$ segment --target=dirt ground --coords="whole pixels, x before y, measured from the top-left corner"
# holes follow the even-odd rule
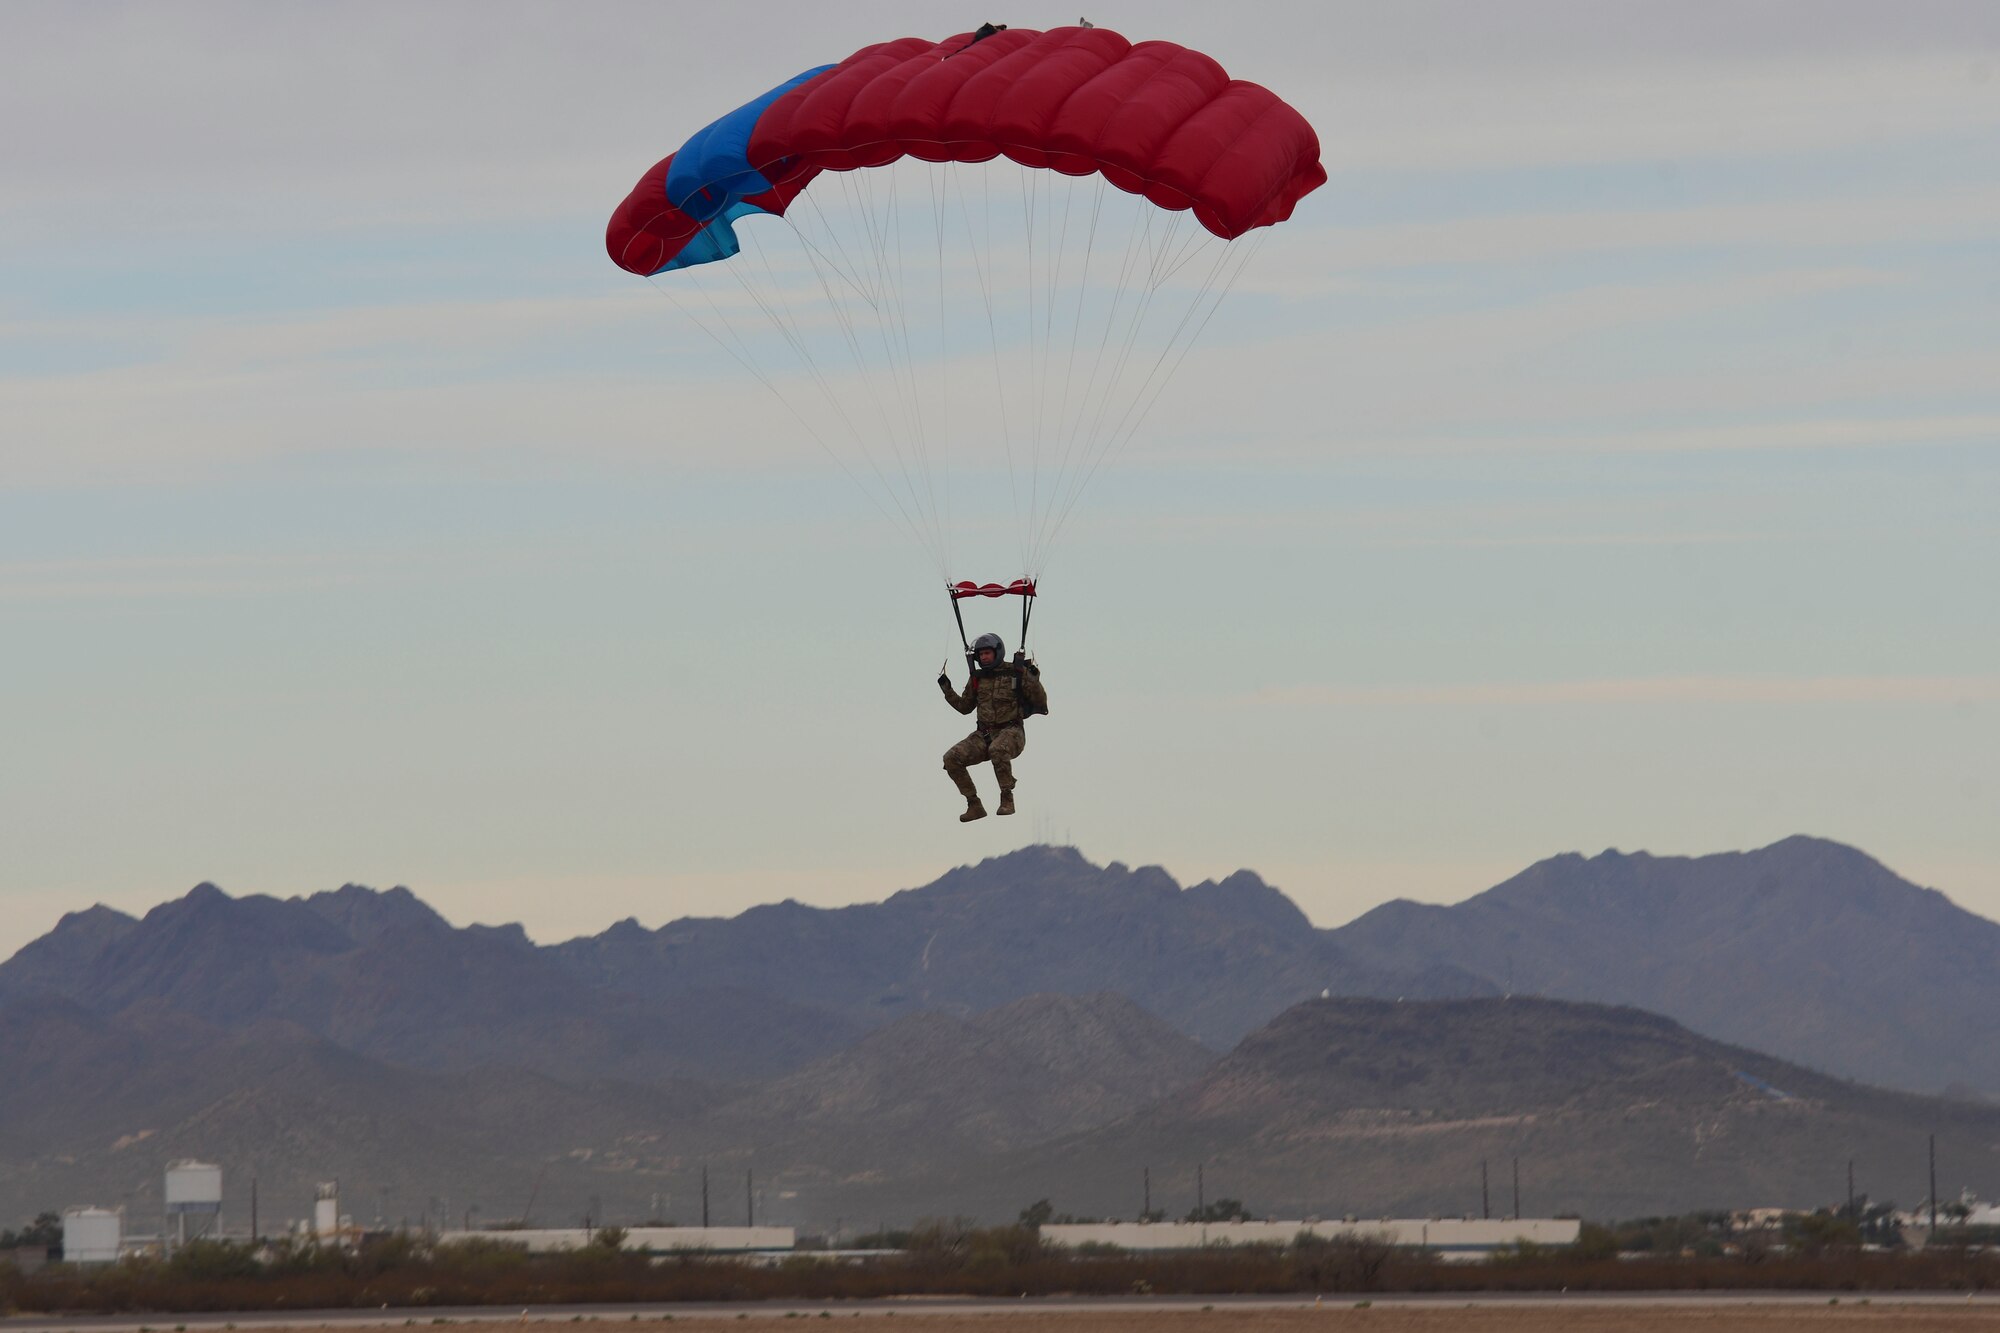
[[[1598,1306],[1505,1308],[1441,1305],[1356,1305],[1352,1300],[1305,1310],[1238,1309],[1077,1312],[1049,1311],[832,1313],[830,1318],[800,1316],[815,1323],[862,1320],[878,1333],[1136,1333],[1303,1333],[1307,1330],[1338,1330],[1342,1333],[1654,1333],[1801,1333],[1806,1330],[1899,1331],[1922,1333],[2000,1332],[2000,1308],[1864,1304],[1851,1297],[1836,1305],[1736,1306],[1720,1304],[1689,1307],[1651,1306],[1639,1302]],[[602,1321],[633,1333],[714,1333],[763,1326],[772,1315],[750,1317],[697,1315],[658,1319]],[[550,1327],[514,1321],[474,1322],[453,1320],[449,1333],[532,1333]],[[241,1333],[259,1333],[252,1325]]]

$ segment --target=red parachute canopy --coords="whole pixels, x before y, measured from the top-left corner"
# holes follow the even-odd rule
[[[679,155],[720,153],[715,168],[700,164],[694,190],[667,188],[670,173],[684,185],[691,165],[668,157],[647,174],[613,214],[606,247],[619,266],[643,275],[662,271],[727,208],[782,213],[817,173],[886,165],[907,155],[931,162],[979,163],[1001,157],[1074,176],[1100,174],[1113,185],[1168,210],[1190,209],[1203,228],[1227,240],[1288,218],[1299,199],[1326,181],[1316,134],[1301,114],[1260,85],[1233,79],[1208,55],[1163,40],[1133,43],[1109,29],[1075,27],[959,35],[942,42],[905,38],[864,48],[841,62],[773,90],[772,100],[716,123],[730,134],[692,139]],[[727,242],[709,259],[735,252]]]

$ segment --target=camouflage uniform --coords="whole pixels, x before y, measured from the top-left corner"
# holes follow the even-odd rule
[[[967,770],[972,765],[991,761],[1001,792],[1011,792],[1016,784],[1010,763],[1025,749],[1024,700],[1030,711],[1047,711],[1047,695],[1038,674],[1031,666],[1002,666],[988,674],[971,676],[963,692],[952,689],[948,679],[940,677],[939,685],[948,703],[962,714],[977,713],[977,730],[944,752],[943,767],[969,803],[977,802],[977,790]]]

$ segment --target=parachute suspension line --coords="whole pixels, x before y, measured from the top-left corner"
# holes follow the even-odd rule
[[[935,272],[937,287],[939,373],[934,379],[941,386],[938,429],[941,442],[943,513],[943,529],[948,541],[954,534],[951,465],[953,454],[951,408],[949,324],[947,316],[944,230],[945,220],[945,189],[947,182],[941,169],[933,168],[924,171],[925,182],[932,199],[932,216],[935,238]]]
[[[1059,533],[1078,497],[1103,462],[1122,453],[1137,433],[1154,404],[1214,315],[1263,246],[1267,236],[1261,231],[1239,248],[1229,244],[1222,245],[1223,256],[1228,256],[1232,248],[1238,248],[1243,252],[1207,305],[1207,309],[1173,358],[1173,363],[1167,375],[1159,381],[1149,397],[1144,397],[1144,402],[1133,419],[1130,429],[1112,443],[1071,498],[1056,526]],[[1203,296],[1207,295],[1209,285],[1204,285]],[[1163,351],[1161,361],[1165,361],[1167,353]],[[1195,307],[1191,307],[1188,314],[1192,315]],[[1196,305],[1201,304],[1198,296]]]
[[[751,247],[764,271],[769,299],[746,276],[747,260],[725,266],[748,298],[790,348],[836,417],[840,419],[855,449],[904,519],[918,545],[929,551],[944,577],[949,567],[918,478],[912,474],[910,458],[882,407],[872,376],[864,372],[861,377],[885,425],[884,438],[903,480],[902,494],[870,448],[866,433],[860,428],[830,380],[787,297],[788,287],[780,280],[767,251],[757,244]],[[813,265],[837,319],[851,327],[847,304],[818,271],[819,257],[807,248],[807,261]],[[721,318],[727,321],[697,272],[688,275]],[[786,405],[795,417],[804,415],[789,400]],[[769,384],[782,399],[784,392]],[[731,324],[732,333],[744,342]]]
[[[844,426],[851,441],[899,510],[909,516],[920,546],[928,548],[943,570],[946,566],[942,556],[923,532],[921,498],[892,432],[888,442],[903,473],[910,503],[906,507],[890,478],[884,472],[859,425],[853,419],[812,350],[810,341],[802,335],[788,308],[782,309],[764,298],[744,276],[742,265],[727,265],[731,275],[793,351],[825,401]],[[782,299],[784,289],[760,247],[757,254],[764,264],[773,299]]]
[[[947,541],[942,527],[934,473],[930,458],[930,444],[919,377],[917,373],[909,322],[904,235],[906,229],[900,175],[892,166],[890,173],[891,209],[896,245],[896,310],[921,472],[929,502],[929,517],[942,560],[948,565]]]
[[[1055,466],[1052,496],[1061,496],[1069,473],[1076,432],[1063,426],[1070,420],[1070,403],[1086,302],[1091,294],[1091,274],[1095,251],[1095,243],[1107,186],[1100,175],[1092,199],[1088,228],[1085,234],[1081,274],[1075,285],[1075,296],[1068,351],[1064,361],[1063,387],[1056,418],[1059,453]],[[1038,577],[1041,571],[1038,565],[1025,571],[1031,577]],[[1067,235],[1067,212],[1064,229]]]
[[[1065,441],[1065,457],[1066,461],[1080,438],[1084,438],[1083,425],[1089,413],[1092,395],[1104,366],[1113,330],[1117,324],[1119,311],[1127,296],[1135,261],[1150,238],[1153,212],[1149,210],[1142,214],[1144,225],[1133,224],[1128,230],[1125,251],[1120,263],[1117,278],[1111,289],[1102,332],[1092,361],[1091,372],[1075,415],[1070,418]],[[1106,398],[1114,386],[1108,382],[1105,387]],[[1140,317],[1134,314],[1134,329]],[[1136,333],[1128,332],[1128,341]]]
[[[870,263],[865,270],[854,260],[845,241],[813,199],[813,208],[836,248],[849,257],[848,285],[863,293],[872,318],[873,340],[881,349],[879,370],[862,348],[862,337],[844,303],[838,303],[857,371],[877,409],[925,534],[922,541],[948,578],[949,561],[946,540],[937,520],[937,510],[919,416],[914,414],[904,366],[908,358],[893,335],[899,312],[897,287],[889,281],[889,255],[899,221],[893,208],[879,203],[870,173],[834,172],[862,233],[860,251]],[[826,256],[826,246],[810,246],[808,253],[816,264]],[[893,400],[900,427],[891,420],[889,402]],[[886,399],[879,382],[885,375],[889,385]]]
[[[1128,451],[1263,237],[1231,248],[1194,223],[1192,212],[1158,208],[1102,179],[1057,181],[1046,171],[994,162],[984,170],[912,156],[882,168],[829,172],[777,219],[738,223],[746,254],[724,266],[741,291],[729,292],[720,273],[700,265],[651,284],[688,314],[687,301],[708,303],[695,322],[772,394],[884,516],[893,518],[930,554],[943,581],[958,579],[953,548],[965,542],[955,517],[979,488],[999,490],[990,444],[1000,436],[1022,576],[1036,581],[1098,472]],[[978,357],[973,327],[952,336],[952,321],[975,321],[974,298],[988,325],[987,356]],[[797,257],[754,244],[788,235]],[[989,494],[982,513],[1002,517],[997,494]],[[1015,237],[1009,208],[1018,206],[1020,233]],[[981,532],[981,549],[1003,553]],[[669,290],[691,280],[692,294]]]
[[[821,262],[823,251],[808,242],[793,223],[793,232],[801,236],[803,250],[812,266],[828,308],[833,312],[855,367],[857,378],[866,389],[882,428],[882,437],[893,454],[914,502],[916,498],[914,484],[909,473],[909,465],[890,419],[874,374],[866,364],[847,301],[837,285],[829,281]],[[878,466],[874,470],[885,487],[893,492],[893,488]],[[873,452],[861,441],[862,454],[874,465]],[[859,288],[850,283],[850,287],[859,293]]]
[[[1149,283],[1139,297],[1124,331],[1117,357],[1087,434],[1081,456],[1087,468],[1101,443],[1103,422],[1123,384],[1132,353],[1146,324],[1158,287]],[[1175,212],[1156,240],[1153,214],[1144,214],[1141,241],[1149,272],[1157,271],[1158,258],[1177,234],[1183,215]],[[1060,504],[1053,503],[1042,515],[1037,531],[1037,563],[1045,561]]]
[[[1172,265],[1167,256],[1183,254],[1190,244],[1199,245],[1206,233],[1194,232],[1191,241],[1180,238],[1184,214],[1175,213],[1170,224],[1148,249],[1148,279],[1138,309],[1129,328],[1105,396],[1100,401],[1082,452],[1083,464],[1074,477],[1067,495],[1054,502],[1043,530],[1043,549],[1051,546],[1077,501],[1115,442],[1134,405],[1146,394],[1147,384],[1143,381],[1108,432],[1104,422],[1125,380],[1139,333]],[[1195,304],[1202,298],[1197,294]]]
[[[1048,454],[1049,433],[1047,415],[1048,385],[1053,376],[1054,323],[1068,236],[1069,202],[1073,195],[1073,178],[1061,177],[1071,185],[1064,193],[1064,209],[1059,229],[1054,219],[1057,178],[1048,179],[1049,189],[1041,193],[1046,197],[1046,240],[1040,324],[1033,334],[1041,350],[1040,369],[1035,379],[1035,433],[1038,467]],[[1058,478],[1052,470],[1048,473],[1048,494],[1055,495]],[[1036,513],[1047,512],[1045,499]]]
[[[1118,310],[1135,286],[1132,280],[1140,254],[1150,254],[1156,214],[1149,211],[1142,215],[1142,224],[1131,229],[1110,304],[1093,366],[1093,376],[1069,430],[1072,439],[1084,434],[1084,424],[1090,404],[1090,390],[1095,387],[1096,377],[1101,371],[1114,329],[1118,328]],[[1134,294],[1135,307],[1124,328],[1124,337],[1120,340],[1121,354],[1136,340],[1146,312],[1146,303],[1144,294]],[[1115,364],[1113,378],[1105,383],[1096,415],[1101,418],[1105,404],[1116,387],[1117,369]]]
[[[908,514],[898,504],[896,513],[892,514],[849,467],[815,427],[775,385],[753,359],[733,347],[693,310],[649,275],[646,280],[654,290],[674,304],[681,313],[711,338],[774,397],[864,495],[886,522],[900,519],[910,536],[923,546],[920,532]],[[728,328],[731,337],[742,341],[733,328]]]
[[[1075,193],[1076,177],[1062,176],[1067,183],[1060,226],[1050,225],[1055,231],[1054,243],[1049,249],[1039,342],[1042,350],[1041,369],[1035,380],[1035,435],[1038,467],[1050,434],[1047,422],[1048,391],[1053,375],[1054,332],[1068,243],[1070,220]],[[1060,469],[1051,472],[1050,483],[1050,499],[1059,493]],[[1054,213],[1054,199],[1050,197],[1048,205],[1050,215]],[[1047,195],[1053,196],[1056,190],[1053,181]]]
[[[901,471],[912,502],[920,507],[915,481],[910,478],[910,465],[896,437],[896,431],[888,419],[888,408],[882,404],[882,397],[860,354],[860,343],[854,332],[854,323],[846,307],[846,302],[834,284],[830,284],[820,266],[820,259],[812,246],[803,246],[826,302],[838,323],[848,350],[854,357],[856,376],[866,387],[882,426],[882,437],[896,458],[896,468]],[[896,494],[896,488],[878,462],[864,435],[840,401],[823,373],[819,375],[818,382],[822,391],[848,426],[848,433],[855,438],[856,446],[884,488],[902,509],[902,501]],[[795,318],[790,326],[780,326],[780,332],[786,332],[803,359],[815,364],[808,341],[799,333]],[[775,291],[778,286],[775,272],[770,267],[770,259],[761,250],[757,254]],[[941,568],[945,565],[942,556],[934,550]],[[922,536],[918,533],[918,544],[927,544]]]
[[[884,328],[884,345],[895,380],[902,394],[911,429],[913,446],[926,495],[926,514],[940,561],[949,569],[945,537],[940,525],[934,475],[930,460],[929,441],[909,328],[904,235],[906,229],[900,175],[893,166],[886,171],[888,199],[882,228],[884,288],[893,323]],[[894,282],[888,281],[890,248],[894,253]]]
[[[845,427],[850,437],[878,476],[882,475],[864,436],[841,400],[791,316],[788,308],[782,310],[775,302],[783,300],[784,289],[759,249],[773,296],[768,301],[744,275],[742,265],[728,265],[730,274],[790,347],[822,396]],[[912,485],[912,501],[917,498]]]
[[[1040,383],[1040,363],[1034,338],[1034,300],[1037,288],[1034,278],[1034,210],[1038,177],[1017,161],[1013,168],[1020,176],[1020,225],[1022,229],[1022,241],[1028,253],[1028,278],[1022,284],[1022,292],[1028,296],[1028,321],[1022,330],[1028,357],[1028,385]],[[1042,509],[1042,421],[1038,413],[1028,419],[1028,517],[1031,521]]]
[[[877,309],[876,303],[849,274],[841,272],[822,248],[814,244],[788,215],[785,220],[799,238],[818,279],[828,307],[836,316],[859,379],[866,388],[875,406],[885,439],[894,444],[895,434],[875,376],[866,363],[853,318],[848,311],[848,302],[837,286],[828,280],[826,267],[834,267],[835,275],[843,278],[847,288],[858,294],[871,311]],[[831,234],[831,229],[814,200],[812,209]],[[845,253],[836,233],[832,233],[833,243]]]
[[[1227,245],[1219,246],[1216,257],[1195,297],[1186,310],[1141,383],[1139,391],[1112,432],[1105,450],[1107,454],[1118,449],[1136,433],[1151,404],[1164,388],[1166,380],[1158,375],[1171,356],[1176,369],[1192,344],[1255,251],[1254,244],[1243,247],[1241,255],[1233,255]],[[1231,259],[1238,260],[1225,285],[1208,301],[1220,275],[1226,270]],[[1195,326],[1184,343],[1180,339],[1191,323]],[[1209,302],[1206,312],[1202,311],[1203,302]]]
[[[1089,464],[1058,509],[1049,540],[1062,530],[1082,493],[1106,460],[1136,433],[1145,414],[1139,407],[1145,402],[1147,411],[1167,382],[1163,379],[1150,400],[1147,396],[1160,369],[1172,352],[1188,323],[1205,299],[1229,251],[1226,245],[1218,248],[1216,264],[1210,268],[1206,279],[1185,311],[1122,413],[1109,431],[1094,434]],[[1149,288],[1147,301],[1163,285],[1163,281]],[[1163,244],[1158,254],[1166,255],[1169,244]],[[1174,364],[1177,370],[1181,358],[1176,358]],[[1124,368],[1121,363],[1120,374],[1122,378]]]
[[[885,222],[875,205],[872,177],[855,180],[856,173],[834,173],[849,191],[853,209],[863,222],[871,265],[871,290],[876,294],[871,306],[874,316],[873,331],[882,351],[882,365],[887,371],[890,381],[890,397],[903,421],[904,430],[910,425],[900,377],[895,370],[895,359],[887,335],[889,292],[885,264],[886,245]],[[881,372],[870,369],[871,385]]]
[[[1007,467],[1013,529],[1020,541],[1022,576],[1030,576],[1027,524],[1023,519],[1009,414],[1007,408],[1006,382],[1001,360],[991,285],[988,280],[988,252],[991,247],[991,191],[982,192],[984,235],[976,238],[963,184],[953,170],[955,163],[947,162],[944,167],[947,184],[958,181],[961,214],[988,327],[998,417]]]
[[[1191,236],[1157,279],[1155,285],[1163,285],[1174,277],[1183,268],[1195,260],[1210,243],[1212,238],[1201,236]],[[1228,244],[1216,240],[1215,244]]]
[[[1128,232],[1125,257],[1119,268],[1119,281],[1110,288],[1101,331],[1098,334],[1089,374],[1073,415],[1067,405],[1069,386],[1066,382],[1060,462],[1058,468],[1058,491],[1072,468],[1081,427],[1104,364],[1105,351],[1125,296],[1124,280],[1130,270],[1133,247],[1142,229],[1135,225]],[[1038,549],[1030,567],[1034,576],[1039,576],[1046,558],[1046,550],[1041,547],[1040,539],[1047,524],[1048,515],[1044,514],[1028,540]],[[1073,363],[1077,354],[1077,335],[1073,333],[1071,355]],[[1078,328],[1081,324],[1081,304],[1078,305]]]
[[[856,237],[856,248],[862,257],[872,262],[875,256],[872,212],[862,207],[857,186],[852,178],[855,173],[843,172],[828,173],[838,182],[847,201],[849,213],[859,217],[864,235]],[[878,283],[868,287],[870,306],[879,313],[881,296]],[[855,264],[856,282],[874,275],[857,260]],[[811,198],[809,191],[798,197]],[[830,220],[827,229],[833,230]]]
[[[824,260],[827,267],[871,309],[878,307],[878,296],[860,285],[858,266],[848,254],[843,238],[821,210],[816,195],[803,192],[797,197],[809,206],[827,240],[839,253],[838,260],[823,250],[797,223],[798,213],[788,211],[781,219],[790,226],[802,245],[817,261]]]

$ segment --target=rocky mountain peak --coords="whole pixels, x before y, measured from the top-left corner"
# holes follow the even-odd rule
[[[382,892],[361,884],[349,883],[334,891],[314,894],[301,900],[306,907],[337,926],[356,941],[378,939],[394,934],[450,932],[453,928],[444,918],[406,887],[400,886]]]
[[[1276,930],[1287,932],[1309,932],[1314,928],[1305,913],[1286,895],[1250,870],[1240,870],[1219,881],[1204,881],[1185,890],[1190,902],[1212,911],[1256,920]]]

